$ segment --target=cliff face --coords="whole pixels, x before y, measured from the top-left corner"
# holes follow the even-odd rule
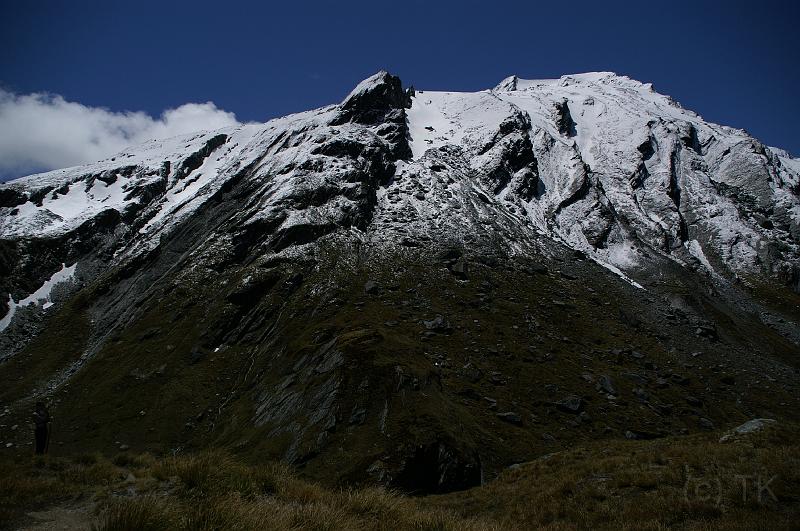
[[[798,347],[800,162],[732,128],[710,124],[644,84],[606,72],[535,81],[508,78],[491,90],[471,94],[404,90],[398,78],[382,72],[360,83],[342,103],[284,118],[145,144],[95,164],[23,178],[0,187],[0,362],[11,383],[0,394],[10,416],[22,415],[29,399],[51,399],[70,428],[63,433],[64,448],[105,447],[118,440],[155,451],[215,444],[286,459],[321,477],[378,481],[428,493],[477,484],[502,466],[584,437],[655,437],[748,417],[794,415],[780,403],[798,402],[793,375]]]

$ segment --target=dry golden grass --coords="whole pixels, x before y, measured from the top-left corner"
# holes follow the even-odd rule
[[[451,511],[436,507],[424,508],[414,499],[377,487],[358,489],[329,489],[300,479],[285,465],[272,463],[257,467],[247,466],[221,450],[160,459],[147,455],[121,454],[109,459],[96,455],[84,455],[69,459],[39,459],[32,461],[7,462],[0,465],[0,526],[23,523],[25,512],[46,506],[69,502],[96,505],[96,518],[91,524],[94,531],[163,530],[221,530],[296,529],[333,530],[432,529],[465,531],[495,529],[491,523],[456,515]]]
[[[591,529],[796,529],[800,511],[800,450],[794,425],[746,437],[734,443],[718,443],[719,433],[653,441],[605,441],[558,453],[504,472],[496,481],[471,491],[427,498],[424,502],[466,514],[479,514],[505,528]],[[771,490],[762,490],[759,501],[757,485],[759,480]]]
[[[66,502],[95,506],[92,528],[97,531],[150,530],[254,530],[258,529],[367,530],[393,530],[590,529],[791,529],[800,516],[800,453],[795,426],[786,426],[726,444],[719,443],[717,434],[659,440],[598,442],[548,456],[504,472],[498,479],[482,487],[449,495],[414,498],[381,488],[332,489],[300,479],[288,466],[274,463],[250,467],[221,450],[158,459],[149,455],[120,454],[110,459],[97,455],[84,455],[69,459],[41,459],[0,463],[0,523],[23,524],[25,511]],[[769,487],[776,498],[764,491],[760,502],[753,484],[760,474],[763,482],[777,475]],[[742,497],[741,476],[749,476],[749,500]],[[712,485],[709,493],[696,490],[701,481]]]
[[[39,457],[32,460],[27,459],[23,462],[17,461],[0,461],[0,527],[18,515],[21,507],[37,507],[47,503],[77,495],[99,486],[107,486],[120,479],[121,471],[107,460],[92,456],[80,456],[73,461],[55,460]]]
[[[98,522],[91,526],[93,531],[107,530],[126,531],[158,531],[177,528],[179,524],[178,513],[168,500],[149,495],[145,496],[113,499],[107,504]]]

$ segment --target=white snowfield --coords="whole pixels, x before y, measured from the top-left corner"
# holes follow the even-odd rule
[[[406,114],[412,158],[398,163],[394,181],[378,189],[373,226],[397,235],[443,231],[465,237],[489,223],[519,239],[543,234],[581,250],[622,276],[642,264],[652,252],[710,271],[722,266],[736,273],[767,265],[772,268],[790,267],[800,236],[800,162],[781,150],[766,147],[744,131],[709,123],[647,85],[606,71],[542,80],[504,79],[496,88],[474,93],[417,91]],[[150,142],[98,163],[25,177],[0,187],[26,195],[24,203],[0,208],[0,239],[55,236],[73,230],[107,209],[124,212],[140,204],[138,237],[121,254],[126,255],[151,248],[245,168],[251,168],[248,178],[265,180],[262,194],[243,205],[242,223],[275,219],[295,193],[347,174],[350,166],[329,160],[314,179],[296,168],[316,162],[314,148],[336,136],[365,145],[383,142],[372,130],[356,124],[330,125],[340,106],[331,106],[270,121]],[[311,209],[285,211],[284,225],[321,223],[349,204],[350,199],[341,197]],[[181,174],[181,164],[220,134],[226,140],[203,155],[187,175]],[[347,99],[370,93],[383,79],[381,73],[360,83]],[[144,205],[147,195],[139,192],[149,185],[164,186],[163,195]]]
[[[624,270],[637,265],[642,253],[636,240],[643,240],[653,248],[671,251],[674,259],[696,259],[703,267],[712,267],[701,248],[712,245],[726,263],[745,269],[758,263],[764,240],[778,231],[761,229],[744,219],[740,203],[718,192],[720,185],[733,187],[750,202],[779,215],[796,232],[800,211],[797,194],[800,171],[800,162],[781,150],[767,148],[741,130],[709,123],[646,84],[607,72],[595,72],[545,80],[524,80],[509,76],[494,89],[476,93],[418,91],[408,115],[415,160],[432,148],[455,144],[472,151],[473,166],[478,171],[487,164],[480,152],[495,136],[501,123],[520,112],[530,121],[530,135],[544,192],[521,205],[538,228],[608,264]],[[565,105],[573,124],[571,134],[557,128],[557,105]],[[627,215],[624,226],[613,223],[609,212]],[[695,232],[703,241],[681,237],[681,223],[689,233]],[[581,190],[583,198],[573,204],[559,207]],[[596,239],[597,232],[605,233],[602,243]],[[681,245],[688,253],[673,252]],[[634,175],[641,179],[632,186]],[[787,243],[796,251],[796,242]]]
[[[164,197],[140,214],[148,221],[139,231],[143,235],[136,248],[150,247],[156,244],[161,233],[167,232],[199,207],[241,169],[265,154],[265,146],[269,145],[288,128],[324,121],[326,108],[276,119],[264,124],[248,124],[153,141],[129,149],[108,159],[92,164],[27,176],[7,183],[4,187],[32,195],[37,190],[51,188],[38,205],[30,200],[13,208],[0,208],[0,238],[53,237],[75,229],[104,210],[112,209],[122,213],[131,205],[141,202],[142,198],[133,192],[162,179],[162,169],[165,162],[170,162]],[[201,150],[208,141],[221,134],[228,136],[225,143],[203,158],[201,165],[177,179],[180,161]],[[87,177],[99,175],[111,171],[113,181],[108,185],[105,180]],[[126,175],[118,170],[129,167],[137,168],[132,174]]]
[[[10,309],[0,321],[0,332],[7,328],[16,312],[17,308],[21,308],[33,304],[42,304],[42,309],[46,310],[54,304],[52,300],[52,294],[53,288],[62,283],[69,282],[73,280],[77,263],[67,267],[66,264],[62,264],[62,268],[48,279],[44,283],[40,288],[30,295],[19,301],[14,301],[13,297],[9,296],[8,304]]]
[[[21,178],[6,184],[10,188],[29,193],[48,187],[56,190],[45,195],[39,206],[30,200],[18,207],[17,215],[0,217],[0,236],[6,238],[40,236],[52,236],[70,231],[104,210],[113,209],[122,212],[131,202],[137,202],[139,198],[132,198],[127,194],[139,187],[159,180],[159,172],[165,161],[179,162],[189,154],[200,149],[207,140],[219,133],[226,133],[246,141],[250,138],[253,126],[242,126],[148,142],[125,151],[111,158],[92,164],[53,171]],[[177,199],[191,195],[198,199],[202,198],[201,187],[217,179],[220,168],[215,166],[213,173],[199,171],[184,182],[178,183],[173,182],[159,216],[163,219],[169,211],[175,211],[181,202]],[[143,171],[127,176],[117,173],[110,184],[96,178],[88,183],[84,176],[112,172],[126,166],[136,166]]]

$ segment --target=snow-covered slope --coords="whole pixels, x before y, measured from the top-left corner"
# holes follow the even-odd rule
[[[767,279],[799,289],[798,244],[800,237],[800,162],[782,151],[770,149],[742,131],[710,123],[644,84],[607,72],[572,75],[552,80],[504,79],[496,88],[475,93],[404,91],[398,79],[383,72],[361,82],[341,104],[266,122],[150,142],[98,163],[25,177],[0,187],[0,239],[10,244],[10,267],[0,287],[12,304],[31,294],[66,263],[78,263],[79,276],[89,281],[98,271],[153,250],[210,204],[224,203],[231,188],[244,185],[248,193],[225,207],[224,232],[209,228],[207,246],[197,252],[279,251],[311,242],[323,235],[353,226],[390,247],[422,241],[449,243],[489,239],[517,254],[529,252],[543,236],[579,250],[626,278],[646,278],[663,258],[721,279]],[[41,242],[50,242],[46,256],[41,256]]]
[[[777,154],[742,131],[710,123],[644,84],[608,72],[572,75],[552,80],[522,80],[511,76],[490,91],[476,93],[418,92],[408,116],[415,159],[420,159],[428,149],[456,145],[465,150],[463,157],[497,198],[520,208],[537,228],[620,269],[630,270],[647,263],[647,254],[655,252],[704,267],[719,267],[735,274],[765,269],[788,279],[795,275],[790,265],[799,248],[798,163],[784,152]]]

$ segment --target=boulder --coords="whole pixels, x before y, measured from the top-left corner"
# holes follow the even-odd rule
[[[529,275],[538,274],[548,274],[548,269],[545,265],[537,263],[531,263],[526,266],[525,270]]]
[[[466,261],[461,258],[454,263],[450,266],[450,270],[453,275],[460,279],[467,279],[468,267]]]
[[[510,411],[506,412],[496,413],[497,418],[505,422],[519,426],[523,425],[522,424],[522,417],[517,412]]]
[[[422,323],[427,330],[439,333],[447,332],[451,330],[450,324],[442,314],[438,314],[431,320],[423,320]]]
[[[721,443],[732,441],[736,439],[740,436],[762,431],[770,426],[774,426],[778,423],[775,419],[763,418],[758,418],[747,421],[727,433],[720,438]]]
[[[507,377],[500,372],[496,371],[492,371],[490,375],[490,382],[494,385],[501,386],[506,385],[508,380]]]
[[[464,378],[471,383],[477,383],[482,377],[482,373],[480,369],[471,362],[464,365],[463,370]]]
[[[598,380],[596,386],[597,390],[601,391],[607,394],[613,395],[617,394],[610,377],[606,375],[601,375]]]
[[[583,409],[584,405],[583,399],[575,395],[571,395],[553,404],[560,410],[567,413],[577,414]]]
[[[711,324],[702,324],[697,327],[695,332],[697,336],[711,340],[715,340],[718,338],[716,328]]]
[[[685,397],[686,402],[690,405],[696,407],[701,407],[703,404],[702,400],[696,397],[690,395]]]
[[[376,281],[370,280],[365,283],[364,288],[365,293],[374,295],[380,293],[380,287]]]
[[[702,417],[698,419],[698,424],[700,428],[710,431],[714,429],[714,422],[709,419]]]
[[[626,439],[633,440],[650,440],[662,437],[662,435],[655,433],[645,431],[637,430],[626,430],[624,434]]]

